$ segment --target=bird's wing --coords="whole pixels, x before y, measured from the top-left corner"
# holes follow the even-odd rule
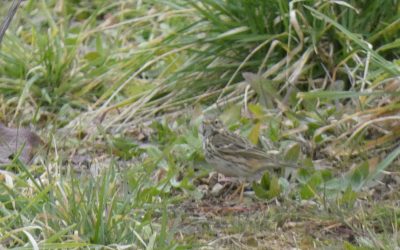
[[[237,135],[231,132],[223,134],[220,133],[215,135],[212,139],[212,143],[217,151],[222,155],[241,158],[237,160],[245,161],[247,166],[253,171],[256,172],[260,170],[264,170],[270,168],[277,168],[286,166],[290,167],[292,164],[285,162],[279,160],[275,155],[269,154],[260,148],[254,145],[249,141]]]
[[[231,152],[234,153],[236,152],[241,154],[247,152],[249,157],[250,156],[257,158],[262,158],[266,156],[266,153],[261,149],[254,145],[249,141],[243,138],[238,135],[228,132],[230,133],[223,133],[225,134],[220,133],[213,136],[211,143],[213,144],[216,149],[222,152],[227,153]]]
[[[252,144],[247,140],[233,133],[227,132],[223,132],[225,133],[220,133],[216,134],[211,138],[211,142],[215,147],[215,148],[219,150],[230,151],[230,150],[234,151],[239,150],[245,150],[249,148],[254,147],[254,145]]]

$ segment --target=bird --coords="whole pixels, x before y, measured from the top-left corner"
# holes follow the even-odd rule
[[[7,127],[0,123],[0,164],[6,164],[10,163],[13,158],[19,153],[19,159],[25,164],[30,163],[33,157],[43,143],[42,139],[36,134],[28,129],[24,128],[11,128]]]
[[[200,131],[202,135],[202,145],[206,161],[213,166],[216,171],[228,177],[238,177],[241,182],[241,187],[240,200],[243,200],[243,192],[244,186],[242,182],[245,180],[250,181],[254,181],[259,179],[265,171],[279,169],[283,167],[293,167],[296,165],[291,162],[285,162],[278,159],[276,155],[269,154],[262,149],[256,146],[246,139],[228,130],[219,118],[214,118],[204,117],[201,126]]]

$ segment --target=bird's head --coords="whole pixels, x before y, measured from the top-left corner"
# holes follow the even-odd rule
[[[206,137],[218,132],[219,131],[224,128],[224,126],[221,120],[214,118],[205,117],[202,122],[201,131],[202,135]]]

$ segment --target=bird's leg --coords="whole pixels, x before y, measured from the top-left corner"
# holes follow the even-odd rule
[[[229,196],[229,199],[233,199],[239,192],[239,202],[242,203],[243,201],[244,188],[245,186],[243,182],[244,181],[240,181],[239,183],[239,187],[235,190],[233,194]]]
[[[227,191],[228,192],[233,189],[234,186],[237,182],[238,178],[234,177],[227,177],[223,175],[218,174],[218,183],[223,183],[224,187],[226,187],[228,183],[230,184]],[[239,185],[231,195],[230,194],[228,198],[229,200],[234,199],[239,193],[239,200],[241,204],[243,201],[243,196],[244,190],[245,184],[244,186],[243,180],[239,179]]]
[[[244,189],[245,186],[243,182],[240,182],[240,188],[239,186],[240,190],[239,202],[242,203],[243,203],[243,199]]]

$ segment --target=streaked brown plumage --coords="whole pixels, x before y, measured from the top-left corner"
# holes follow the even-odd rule
[[[261,177],[264,171],[285,167],[293,167],[293,164],[285,162],[279,161],[276,156],[267,153],[254,145],[246,139],[227,130],[219,119],[204,118],[202,124],[201,132],[203,137],[203,148],[207,162],[213,165],[216,171],[226,176],[239,177],[249,180],[255,180]]]

